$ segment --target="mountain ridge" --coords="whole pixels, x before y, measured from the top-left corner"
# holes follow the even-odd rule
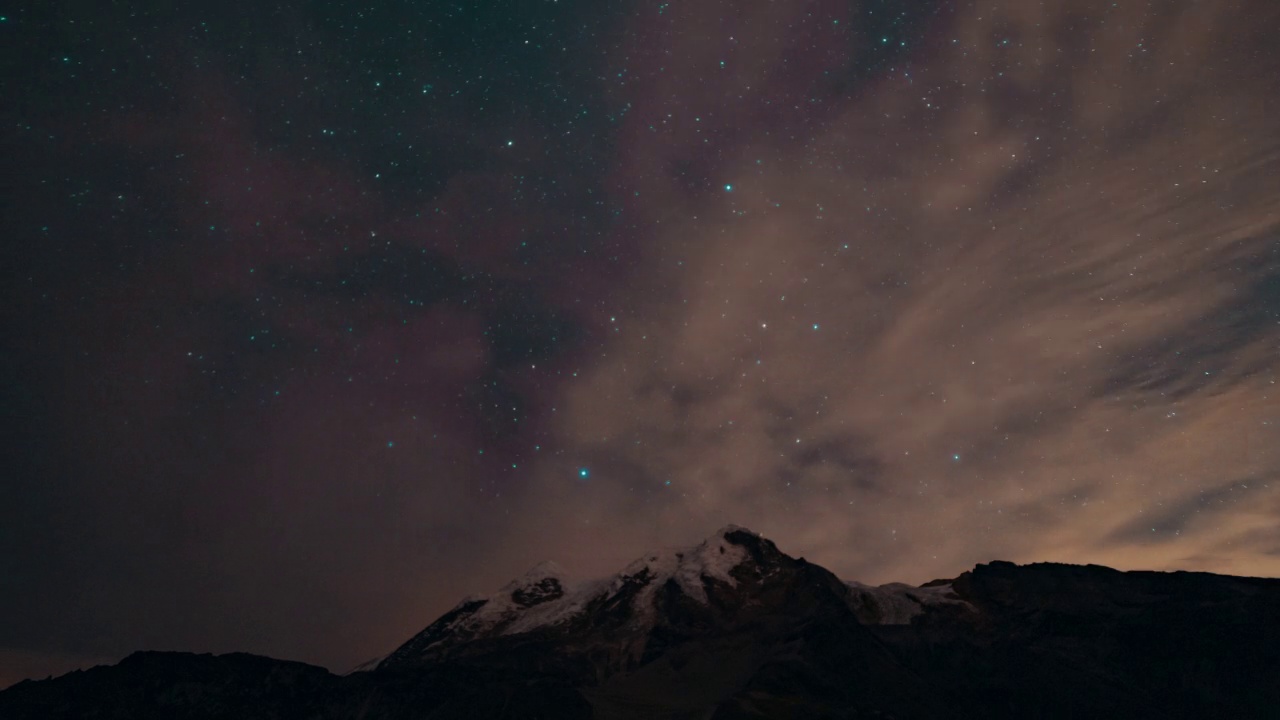
[[[1280,580],[1184,572],[1120,571],[1096,565],[985,563],[950,578],[913,586],[895,582],[877,587],[840,579],[820,566],[782,553],[770,539],[730,524],[695,546],[650,552],[610,576],[572,583],[555,563],[540,563],[491,594],[468,596],[386,656],[339,676],[317,667],[255,656],[136,653],[118,663],[43,681],[25,681],[0,693],[0,718],[79,717],[108,705],[122,710],[102,717],[238,717],[627,718],[1022,717],[1265,717],[1280,704]]]

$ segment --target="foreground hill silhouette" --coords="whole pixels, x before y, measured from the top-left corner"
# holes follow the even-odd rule
[[[1121,572],[1104,567],[996,562],[918,588],[902,585],[871,587],[841,580],[820,566],[781,553],[773,543],[745,529],[730,525],[695,547],[648,554],[612,577],[574,585],[552,564],[542,564],[492,595],[469,597],[386,657],[344,677],[318,667],[244,654],[135,653],[118,663],[43,681],[26,681],[0,693],[0,718],[243,718],[247,719],[410,718],[650,718],[734,720],[753,718],[1280,718],[1280,580],[1193,573]]]

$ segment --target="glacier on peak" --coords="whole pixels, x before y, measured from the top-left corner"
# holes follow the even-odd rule
[[[610,576],[570,583],[567,573],[554,562],[542,562],[492,594],[469,596],[389,656],[385,662],[392,664],[440,655],[471,641],[526,634],[571,625],[583,628],[595,626],[607,614],[607,623],[622,622],[627,636],[638,639],[622,643],[627,646],[643,647],[645,635],[661,620],[659,594],[678,590],[679,594],[704,607],[712,606],[707,590],[713,585],[732,590],[749,577],[768,578],[787,564],[786,557],[768,540],[747,528],[728,524],[695,546],[669,547],[646,554]],[[947,584],[918,587],[897,583],[877,587],[831,578],[845,589],[844,600],[862,623],[871,624],[907,624],[929,608],[955,603],[966,605]]]
[[[738,583],[729,572],[742,563],[750,556],[742,545],[730,541],[727,536],[736,532],[743,532],[759,538],[754,532],[735,525],[727,525],[699,544],[691,548],[667,548],[634,561],[618,574],[619,577],[634,577],[648,568],[653,577],[642,597],[641,607],[646,607],[654,589],[673,578],[684,593],[705,604],[707,600],[703,577],[709,577],[735,587]]]
[[[929,608],[947,605],[954,605],[972,609],[970,605],[958,596],[950,583],[942,583],[917,587],[902,583],[890,583],[878,586],[867,585],[856,581],[844,580],[844,584],[850,591],[850,604],[861,622],[868,624],[885,625],[910,625],[913,618],[922,614]]]
[[[469,640],[520,634],[560,625],[582,615],[593,604],[625,600],[633,612],[637,629],[653,620],[655,591],[673,580],[685,594],[703,604],[708,603],[703,577],[732,586],[738,584],[729,572],[749,558],[746,548],[728,538],[738,532],[759,539],[758,534],[737,525],[727,525],[696,546],[668,548],[648,554],[611,576],[571,583],[566,572],[553,561],[543,561],[493,594],[475,594],[467,597],[389,657],[429,654]]]

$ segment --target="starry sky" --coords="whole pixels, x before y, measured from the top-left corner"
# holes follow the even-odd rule
[[[1280,576],[1280,45],[1280,5],[1270,0],[958,0],[351,2],[19,3],[2,16],[4,179],[3,471],[0,482],[0,684],[119,658],[136,649],[248,651],[344,669],[391,649],[471,592],[491,590],[549,557],[581,575],[610,573],[653,547],[692,543],[733,521],[851,580],[924,582],[997,558]]]

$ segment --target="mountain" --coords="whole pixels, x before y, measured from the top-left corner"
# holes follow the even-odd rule
[[[383,658],[341,677],[312,666],[240,654],[137,653],[119,663],[44,681],[27,681],[0,693],[0,718],[651,718],[729,720],[764,718],[1280,718],[1280,580],[1189,573],[1121,572],[1098,566],[983,564],[955,578],[914,586],[895,584],[874,587],[840,579],[821,567],[781,552],[772,542],[742,527],[728,526],[695,547],[650,553],[610,577],[575,584],[553,563],[543,563],[491,595],[470,596]]]

